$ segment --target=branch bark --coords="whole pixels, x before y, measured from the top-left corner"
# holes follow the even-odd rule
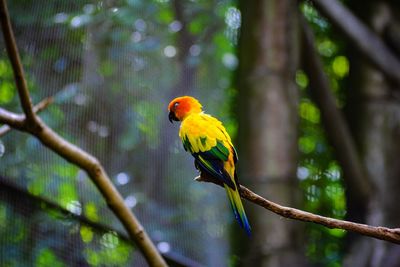
[[[340,229],[357,233],[379,239],[391,242],[396,244],[400,244],[400,228],[395,228],[393,229],[384,227],[367,225],[322,216],[290,207],[283,206],[266,199],[253,192],[249,189],[241,185],[240,186],[240,194],[242,198],[247,200],[283,217],[291,219],[319,224],[332,229]],[[222,183],[205,174],[201,173],[195,180],[201,182],[210,182],[218,185],[222,187]]]
[[[17,114],[0,109],[0,123],[6,123],[10,126],[21,131],[30,133],[37,138],[46,146],[65,159],[85,170],[93,182],[102,194],[108,205],[124,226],[130,236],[135,242],[146,258],[150,266],[166,266],[165,262],[151,241],[141,224],[129,208],[125,205],[122,197],[116,189],[105,171],[97,159],[80,148],[70,143],[62,138],[49,127],[38,117],[35,117],[39,127],[33,128],[29,127],[25,122],[25,116]]]
[[[65,159],[85,170],[93,182],[102,194],[108,205],[124,226],[130,237],[134,240],[138,247],[142,252],[150,266],[167,266],[166,263],[135,216],[125,204],[123,199],[112,183],[99,161],[94,157],[77,146],[66,141],[49,127],[36,115],[32,106],[24,74],[14,36],[12,30],[7,8],[5,0],[0,0],[0,18],[7,50],[13,69],[20,101],[26,116],[16,114],[0,108],[0,123],[4,123],[19,130],[30,133],[40,140],[43,144],[58,154]]]
[[[24,124],[25,117],[24,115],[16,114],[12,112],[10,112],[2,108],[0,108],[0,123],[3,124],[7,124],[3,126],[8,126],[19,130],[23,129],[25,125]]]
[[[353,139],[342,113],[337,107],[336,102],[331,90],[328,79],[323,71],[323,65],[316,50],[314,37],[312,32],[304,18],[301,21],[303,33],[303,39],[302,52],[304,58],[303,63],[304,70],[308,76],[310,81],[310,90],[314,100],[320,109],[322,117],[322,122],[328,136],[330,142],[334,148],[336,156],[344,173],[347,178],[346,182],[353,184],[353,188],[358,188],[357,192],[358,194],[357,199],[361,201],[366,201],[369,197],[372,191],[372,187],[370,179],[366,179],[365,173]]]
[[[0,0],[0,12],[1,24],[5,43],[7,52],[10,58],[14,74],[15,81],[17,86],[18,93],[22,107],[27,119],[27,122],[33,127],[37,126],[36,120],[28,90],[27,84],[24,73],[18,50],[11,25],[7,7],[6,0]]]
[[[36,105],[33,108],[34,113],[38,113],[45,109],[46,108],[53,102],[53,98],[51,97],[47,97],[49,98],[46,98],[41,101]],[[13,129],[7,124],[0,127],[0,137],[1,137],[8,133],[8,132]],[[11,115],[10,113],[9,115]],[[1,117],[0,119],[1,121]]]
[[[347,38],[356,46],[361,53],[386,75],[390,80],[394,81],[400,86],[400,61],[392,51],[386,46],[384,42],[365,25],[342,4],[336,0],[313,0],[314,5],[321,13],[327,17],[332,24],[342,31]]]

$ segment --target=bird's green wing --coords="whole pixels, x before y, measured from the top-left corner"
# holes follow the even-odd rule
[[[189,151],[194,157],[196,161],[196,164],[201,170],[206,172],[213,177],[218,179],[230,187],[234,189],[236,188],[233,179],[224,168],[224,162],[228,161],[231,153],[236,157],[234,150],[229,137],[221,123],[216,119],[208,115],[200,114],[199,116],[191,118],[190,120],[182,124],[180,134],[185,150]]]

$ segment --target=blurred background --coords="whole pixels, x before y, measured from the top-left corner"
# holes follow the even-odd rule
[[[169,124],[166,106],[173,97],[191,94],[201,101],[206,111],[223,121],[239,152],[239,181],[257,193],[273,201],[326,216],[391,227],[400,226],[400,168],[398,162],[400,147],[400,116],[399,85],[389,81],[360,54],[353,43],[344,38],[328,20],[321,16],[311,2],[282,1],[180,0],[52,0],[48,1],[8,0],[10,14],[33,102],[52,96],[56,101],[40,114],[41,118],[60,135],[96,156],[101,162],[128,205],[137,216],[160,251],[169,258],[171,266],[400,266],[400,248],[385,242],[350,234],[343,231],[284,219],[250,203],[244,202],[254,234],[249,239],[234,220],[224,191],[216,185],[192,181],[197,174],[192,157],[185,152],[178,137],[179,124]],[[36,139],[17,130],[0,137],[0,266],[146,266],[144,259],[127,237],[122,225],[110,211],[99,193],[85,173],[42,146]],[[335,133],[321,110],[310,83],[312,79],[303,69],[308,59],[303,52],[302,20],[303,16],[315,36],[314,45],[320,57],[336,107],[343,113],[349,133],[343,143],[355,145],[363,180],[344,169],[339,157],[341,146],[332,146]],[[394,53],[400,53],[399,6],[396,1],[343,1],[354,14],[376,32]],[[0,105],[10,111],[21,112],[10,65],[2,37],[0,43]]]

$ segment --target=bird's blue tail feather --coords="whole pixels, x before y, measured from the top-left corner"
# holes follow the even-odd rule
[[[225,188],[231,204],[232,209],[236,219],[241,227],[244,228],[248,236],[252,235],[251,234],[251,228],[242,204],[239,193],[236,191],[225,185]]]

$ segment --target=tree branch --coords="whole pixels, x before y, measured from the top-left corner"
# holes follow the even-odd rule
[[[27,119],[27,123],[29,123],[31,127],[36,127],[36,118],[34,114],[30,97],[23,69],[18,50],[11,25],[7,7],[6,0],[0,0],[0,17],[2,29],[6,47],[12,66],[14,74],[15,81],[17,86],[18,93],[22,107]]]
[[[364,56],[368,59],[390,79],[400,85],[400,61],[395,55],[385,44],[382,40],[355,16],[342,4],[336,0],[312,0],[315,6],[321,13],[327,17],[332,24],[342,31],[347,38],[355,45]]]
[[[366,176],[352,136],[341,111],[337,108],[335,98],[330,87],[328,79],[323,71],[323,65],[316,50],[314,36],[305,19],[301,17],[300,20],[303,33],[302,40],[303,38],[302,53],[304,58],[303,63],[304,70],[308,76],[310,81],[309,87],[313,98],[321,111],[322,119],[322,123],[326,131],[328,138],[334,149],[336,156],[345,175],[349,179],[345,180],[350,184],[352,188],[357,188],[358,198],[362,201],[366,201],[372,191],[370,179],[366,179]]]
[[[398,57],[400,54],[400,22],[398,22],[393,19],[392,20],[390,24],[385,28],[384,33],[384,37],[393,50],[397,55]]]
[[[0,18],[3,30],[4,38],[9,56],[13,69],[21,104],[24,110],[26,117],[9,112],[0,108],[0,123],[4,123],[16,129],[30,133],[39,139],[42,143],[65,159],[85,170],[93,182],[102,194],[107,203],[110,208],[122,223],[130,236],[134,240],[138,247],[142,252],[150,266],[167,266],[164,260],[150,239],[142,226],[130,209],[126,206],[122,197],[112,183],[102,166],[96,158],[75,145],[70,143],[62,138],[43,122],[34,112],[30,99],[29,93],[23,71],[15,41],[11,27],[5,0],[0,0]]]
[[[242,198],[251,202],[283,217],[306,222],[310,222],[322,225],[329,228],[336,229],[340,229],[353,232],[398,244],[400,244],[400,228],[393,229],[389,228],[356,223],[343,220],[335,219],[318,215],[297,209],[284,206],[277,204],[262,197],[253,192],[249,189],[241,185],[240,188],[240,194]],[[222,186],[222,183],[205,174],[201,173],[195,180],[201,182],[210,182]]]
[[[80,148],[72,144],[65,140],[56,133],[42,121],[36,117],[40,131],[30,132],[34,135],[46,146],[70,162],[78,166],[87,172],[93,182],[102,194],[110,208],[123,224],[131,237],[135,242],[146,258],[150,266],[166,266],[165,262],[157,250],[138,220],[128,207],[126,206],[122,197],[113,184],[105,171],[97,159]]]
[[[34,113],[38,113],[45,109],[46,108],[53,102],[53,98],[51,97],[47,97],[49,98],[46,98],[41,101],[36,105],[33,108]],[[0,137],[1,137],[8,133],[12,128],[7,124],[0,127]],[[20,118],[21,121],[25,120],[23,119],[25,118]],[[22,115],[16,115],[20,117]],[[0,123],[1,121],[2,117],[1,119],[0,117]],[[14,116],[17,114],[13,114]],[[22,124],[21,127],[23,126]]]
[[[10,126],[16,129],[18,129],[20,130],[24,128],[24,121],[25,117],[24,115],[20,115],[12,112],[10,112],[2,108],[0,108],[0,123],[3,124],[7,124],[4,126]]]

